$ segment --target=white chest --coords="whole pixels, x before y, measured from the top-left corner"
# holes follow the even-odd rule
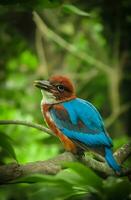
[[[41,90],[42,94],[42,99],[41,104],[51,104],[56,102],[56,100],[53,94],[46,91]]]

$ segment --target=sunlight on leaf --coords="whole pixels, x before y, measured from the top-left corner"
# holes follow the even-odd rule
[[[64,11],[64,12],[69,13],[78,14],[76,15],[84,16],[88,16],[89,18],[90,14],[80,9],[73,5],[69,4],[66,4],[62,6],[62,7]]]
[[[90,169],[83,165],[83,164],[75,162],[72,162],[65,164],[67,166],[75,172],[82,178],[84,183],[97,189],[99,188],[100,189],[102,185],[102,179],[98,176]]]

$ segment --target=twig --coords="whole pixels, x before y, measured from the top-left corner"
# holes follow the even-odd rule
[[[0,120],[0,125],[8,125],[6,124],[10,125],[17,124],[18,125],[22,125],[30,127],[43,131],[45,133],[47,133],[54,136],[56,135],[52,133],[54,132],[52,132],[47,128],[39,124],[34,123],[21,120]]]
[[[69,43],[66,41],[61,37],[50,29],[48,28],[44,22],[36,12],[33,12],[33,17],[37,27],[39,29],[43,35],[49,38],[68,51],[78,58],[92,65],[93,65],[100,70],[106,73],[109,73],[111,70],[111,68],[107,65],[103,63],[99,60],[98,60],[95,58],[86,53],[81,51],[81,52],[77,50],[77,49],[74,45]]]
[[[110,127],[120,115],[127,111],[131,106],[131,104],[129,103],[127,103],[123,105],[122,104],[120,109],[119,112],[114,113],[109,116],[105,121],[106,128]]]
[[[48,76],[49,72],[48,74],[48,66],[45,54],[44,49],[42,38],[41,32],[37,29],[36,30],[36,37],[35,41],[37,53],[40,61],[40,66],[38,70],[38,71],[40,75],[42,74]]]

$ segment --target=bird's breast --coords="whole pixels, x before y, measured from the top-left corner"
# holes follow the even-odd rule
[[[53,125],[54,127],[55,125],[51,117],[49,109],[50,111],[51,107],[51,104],[46,104],[42,102],[41,103],[41,110],[43,115],[46,120],[47,123],[52,130]]]
[[[49,104],[41,104],[41,109],[44,117],[47,123],[50,128],[58,137],[62,138],[63,136],[63,135],[59,129],[58,129],[53,120],[50,114],[50,109],[51,109],[53,105]]]
[[[41,104],[41,109],[44,116],[48,125],[50,128],[61,141],[64,145],[64,146],[67,151],[72,151],[70,152],[76,153],[77,151],[76,145],[66,136],[58,129],[53,120],[51,117],[50,112],[50,110],[53,105],[49,104]]]
[[[41,104],[51,104],[56,102],[56,100],[55,96],[51,93],[50,92],[41,90],[42,94],[42,99]]]

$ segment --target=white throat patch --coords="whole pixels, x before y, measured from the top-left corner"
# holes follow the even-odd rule
[[[56,103],[56,99],[53,95],[53,94],[48,92],[48,91],[41,90],[43,98],[42,99],[41,103],[44,104],[42,103],[47,104],[49,104]]]

